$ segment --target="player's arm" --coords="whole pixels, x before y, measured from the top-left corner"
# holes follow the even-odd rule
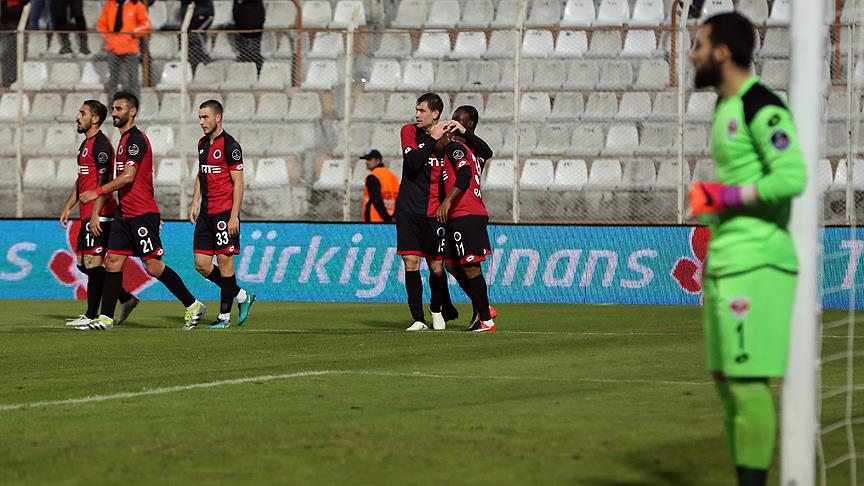
[[[381,184],[378,178],[371,174],[367,176],[365,182],[366,188],[368,192],[371,204],[366,206],[364,217],[364,221],[369,222],[371,217],[371,209],[373,206],[378,213],[385,222],[391,222],[391,217],[386,208],[381,190]]]
[[[73,186],[71,193],[64,204],[64,207],[60,217],[60,224],[63,228],[67,228],[67,224],[71,211],[75,205],[78,201],[77,182]]]
[[[465,142],[472,150],[476,156],[485,160],[492,158],[493,152],[486,142],[472,132],[470,134],[463,125],[457,121],[451,120],[446,122],[449,126],[454,128],[463,138]]]
[[[244,192],[244,177],[243,170],[244,166],[242,150],[239,144],[235,142],[232,146],[230,153],[229,170],[230,176],[233,184],[232,207],[228,224],[228,230],[229,236],[235,236],[239,234],[240,229],[239,218]],[[228,151],[226,147],[226,159],[228,156]]]
[[[418,129],[413,125],[404,125],[401,132],[401,139],[403,158],[403,167],[414,172],[420,171],[427,163],[434,151],[435,143],[443,135],[444,129],[441,123],[436,123],[430,130],[431,140],[419,148],[416,142],[416,134]]]
[[[110,182],[114,160],[113,148],[107,138],[103,137],[97,137],[93,145],[93,154],[96,164],[98,185],[102,186]],[[113,197],[110,192],[106,195],[100,195],[94,202],[94,206],[91,212],[90,227],[91,233],[98,237],[102,233],[100,221],[100,215],[105,202],[106,197]]]
[[[113,197],[110,192],[109,194],[104,194],[98,197],[94,201],[94,205],[91,212],[90,223],[90,232],[95,236],[99,236],[102,232],[101,228],[100,215],[103,207],[104,207],[107,197]],[[98,175],[99,184],[102,186],[110,182],[110,174],[108,171],[102,172],[100,167],[100,171]]]
[[[472,172],[469,161],[465,157],[459,158],[456,157],[456,152],[460,152],[464,154],[457,143],[449,143],[445,149],[446,159],[456,166],[456,180],[453,187],[439,206],[436,216],[438,221],[442,223],[446,221],[448,217],[450,207],[453,201],[469,188]]]
[[[124,169],[123,173],[106,184],[101,186],[93,191],[86,191],[80,195],[79,200],[82,203],[86,203],[94,200],[102,195],[102,194],[111,193],[133,183],[138,169],[137,164],[131,164],[127,162]]]
[[[197,213],[199,208],[199,204],[201,195],[200,182],[200,173],[196,175],[194,182],[194,186],[189,215],[189,219],[192,224],[195,224],[197,219]]]

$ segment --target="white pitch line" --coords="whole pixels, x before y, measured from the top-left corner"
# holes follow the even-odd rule
[[[16,404],[0,405],[0,411],[7,411],[34,408],[80,404],[146,396],[158,395],[179,392],[196,389],[214,388],[219,386],[274,381],[295,378],[326,375],[333,372],[326,370],[319,371],[307,371],[274,375],[266,375],[183,385],[142,390],[135,392],[127,392],[105,395],[98,395],[60,400],[44,401]]]
[[[702,386],[713,385],[713,382],[698,382],[678,381],[631,379],[578,378],[562,378],[527,376],[495,375],[469,375],[435,374],[419,372],[405,372],[401,373],[393,372],[344,371],[339,373],[356,375],[360,375],[390,377],[414,377],[440,379],[461,379],[484,380],[529,381],[543,381],[569,383],[576,382],[593,383],[616,384],[654,384],[671,385]]]

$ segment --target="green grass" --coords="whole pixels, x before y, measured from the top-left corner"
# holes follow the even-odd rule
[[[80,302],[0,301],[0,312],[6,316],[0,330],[0,484],[172,484],[271,483],[312,484],[492,484],[691,485],[732,484],[732,468],[724,448],[720,405],[705,369],[699,308],[632,306],[499,305],[498,334],[478,335],[461,332],[463,321],[446,332],[407,333],[400,330],[408,324],[405,305],[257,303],[246,329],[180,331],[182,310],[176,303],[143,302],[127,323],[113,332],[75,332],[64,327],[63,320],[82,311]],[[277,375],[275,379],[141,395],[142,390]],[[6,406],[126,393],[125,398],[10,409]],[[825,378],[828,385],[843,383],[842,371]],[[830,337],[825,344],[838,350],[846,341]],[[840,434],[828,445],[839,449]],[[301,372],[318,372],[307,376],[284,376]],[[832,404],[825,413],[840,413]]]

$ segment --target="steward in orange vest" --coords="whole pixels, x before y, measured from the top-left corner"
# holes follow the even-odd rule
[[[399,179],[383,165],[382,157],[379,151],[373,149],[366,155],[360,158],[366,160],[366,166],[371,172],[366,178],[364,190],[363,217],[364,222],[390,222],[392,219],[399,190]]]

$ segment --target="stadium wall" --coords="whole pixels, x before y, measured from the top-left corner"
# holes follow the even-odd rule
[[[488,228],[494,251],[484,267],[493,303],[602,303],[699,305],[701,294],[701,270],[707,246],[708,231],[704,228],[684,226],[567,226],[493,225]],[[402,263],[395,250],[395,226],[386,225],[294,223],[249,223],[242,225],[242,254],[236,263],[238,282],[255,290],[262,300],[279,301],[404,302]],[[63,231],[55,220],[0,220],[0,299],[64,299],[85,297],[86,277],[77,270],[73,251],[78,222]],[[823,304],[828,309],[848,306],[849,289],[862,278],[856,274],[864,245],[864,238],[850,239],[848,226],[824,229],[825,255],[836,255],[824,261]],[[186,222],[166,222],[162,235],[166,262],[178,271],[195,294],[209,300],[217,295],[216,289],[194,271],[192,249],[193,226]],[[126,286],[146,300],[171,300],[169,292],[147,276],[136,259],[129,259],[124,276]],[[466,300],[451,277],[451,292],[457,302]],[[862,306],[861,283],[856,305]]]

